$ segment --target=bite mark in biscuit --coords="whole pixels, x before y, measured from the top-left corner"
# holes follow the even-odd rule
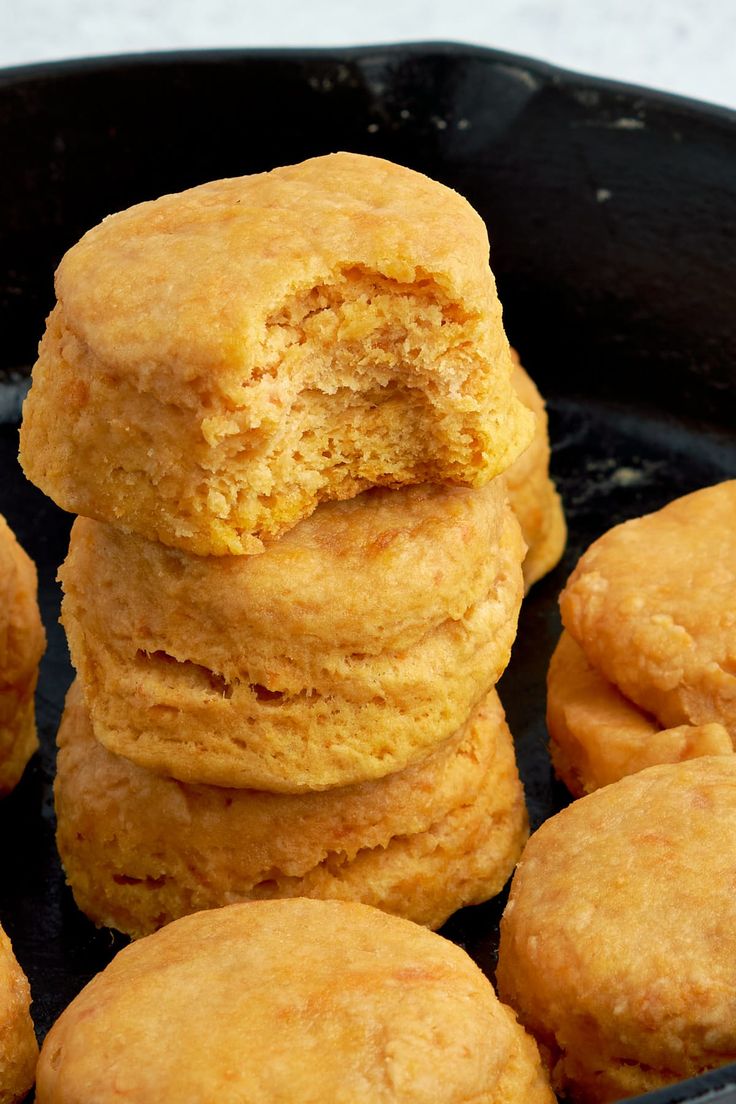
[[[478,487],[506,469],[530,442],[533,419],[510,387],[511,360],[488,258],[487,236],[482,221],[458,194],[400,166],[358,155],[338,154],[252,177],[214,182],[113,215],[87,234],[64,258],[57,273],[58,306],[50,317],[24,410],[20,457],[26,473],[65,508],[194,553],[222,555],[257,552],[325,501],[349,498],[372,485],[396,486],[437,481]]]

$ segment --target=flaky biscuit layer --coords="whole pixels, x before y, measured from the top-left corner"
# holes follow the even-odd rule
[[[548,821],[531,837],[516,872],[502,925],[498,972],[499,993],[536,1037],[552,1069],[554,1087],[578,1103],[598,1104],[649,1091],[736,1060],[736,898],[727,890],[736,868],[736,756],[726,755],[650,767],[579,800]]]
[[[191,782],[289,792],[328,788],[382,777],[428,755],[439,743],[453,735],[498,679],[509,659],[522,595],[523,541],[502,485],[477,491],[427,488],[372,492],[344,505],[326,504],[260,557],[197,558],[80,518],[74,525],[68,558],[60,573],[65,591],[63,617],[72,655],[83,682],[96,736],[109,749],[147,768]]]
[[[520,854],[527,832],[526,812],[511,739],[497,695],[493,692],[458,734],[421,763],[377,781],[323,792],[289,795],[183,784],[145,771],[96,743],[78,683],[70,693],[59,734],[59,754],[55,787],[58,849],[79,907],[93,920],[139,937],[186,913],[248,899],[303,896],[359,900],[435,928],[459,907],[487,899],[502,888]]]
[[[411,648],[430,630],[450,619],[458,619],[493,587],[499,570],[492,549],[511,540],[504,486],[495,481],[480,490],[425,485],[394,491],[376,488],[346,502],[327,503],[256,557],[198,557],[120,532],[113,527],[81,518],[74,523],[68,558],[60,573],[67,597],[66,608],[89,605],[84,624],[98,635],[134,639],[136,646],[150,653],[159,650],[215,668],[226,680],[238,677],[248,655],[267,668],[286,651],[302,666],[317,652],[364,652],[372,655]]]
[[[375,1104],[377,1100],[407,1104],[513,1104],[554,1104],[535,1046],[496,998],[488,981],[461,949],[413,924],[360,904],[301,900],[239,904],[185,918],[123,950],[74,1000],[46,1038],[38,1070],[38,1104],[66,1104],[81,1097],[109,1104],[126,1096],[140,1104],[216,1099],[221,1104],[286,1100],[296,1104]]]
[[[349,498],[369,486],[438,482],[479,486],[507,468],[532,439],[532,418],[516,397],[510,383],[511,361],[489,259],[484,223],[461,196],[419,174],[376,158],[339,153],[255,176],[215,182],[120,212],[91,230],[63,259],[56,276],[58,305],[49,320],[24,409],[20,459],[28,476],[64,508],[198,554],[250,554],[312,512],[320,501]]]

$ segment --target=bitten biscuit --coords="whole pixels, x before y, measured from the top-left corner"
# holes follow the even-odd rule
[[[4,518],[0,514],[0,797],[10,792],[18,782],[29,759],[38,746],[35,723],[34,694],[38,676],[38,664],[45,648],[45,637],[37,602],[37,582],[35,566],[18,544]]]
[[[439,927],[455,909],[488,899],[501,889],[514,868],[527,834],[527,817],[511,739],[497,695],[492,692],[459,733],[423,762],[377,781],[323,792],[288,795],[182,784],[144,770],[105,750],[94,738],[78,684],[70,691],[59,735],[59,753],[55,788],[58,848],[78,905],[92,920],[140,937],[187,913],[247,899],[305,896],[359,900],[431,927]]]
[[[29,1009],[31,1000],[28,982],[15,957],[8,937],[0,926],[0,1104],[14,1104],[24,1099],[33,1085],[38,1049]]]
[[[49,320],[24,412],[20,458],[27,476],[64,508],[201,555],[260,552],[263,540],[278,537],[325,500],[349,498],[369,486],[441,482],[479,486],[507,468],[531,441],[534,420],[515,396],[510,380],[511,361],[492,273],[485,224],[461,196],[415,172],[376,158],[340,153],[249,177],[217,181],[113,215],[91,231],[64,257],[55,278],[58,304]]]
[[[589,663],[635,704],[652,715],[663,728],[714,723],[723,725],[736,742],[736,480],[700,490],[670,503],[660,511],[615,527],[593,544],[581,558],[559,600],[563,623],[584,652]]]
[[[523,369],[516,352],[511,349],[514,366],[512,381],[517,395],[535,416],[535,432],[531,443],[521,456],[514,462],[504,475],[510,503],[520,523],[527,549],[523,570],[526,590],[556,566],[563,553],[567,537],[566,524],[561,500],[549,475],[550,451],[547,414],[544,401],[533,381]]]
[[[73,528],[68,558],[60,573],[65,592],[62,616],[98,741],[139,765],[185,781],[286,792],[324,789],[381,777],[417,761],[454,734],[496,682],[508,662],[522,596],[523,541],[502,484],[495,482],[480,490],[423,486],[396,491],[374,490],[346,502],[325,504],[258,557],[197,557],[79,518]]]
[[[736,1060],[736,896],[732,891],[736,861],[736,756],[715,756],[648,768],[585,797],[546,822],[530,839],[516,873],[502,925],[497,979],[500,993],[536,1038],[549,1064],[555,1089],[581,1104],[601,1104],[644,1093]]]
[[[555,772],[575,796],[581,796],[652,765],[689,759],[704,755],[733,754],[733,745],[727,731],[722,724],[686,725],[665,729],[626,698],[589,664],[583,652],[568,633],[563,632],[550,664],[547,681],[547,726],[551,740],[550,751]]]
[[[554,1103],[535,1045],[495,996],[488,981],[461,948],[413,924],[357,903],[299,900],[239,904],[187,917],[122,950],[67,1008],[46,1038],[38,1068],[37,1104],[64,1104],[81,1100],[115,1104],[124,1098],[139,1104],[216,1100],[220,1104],[273,1104],[276,1100],[297,1104],[449,1104]]]

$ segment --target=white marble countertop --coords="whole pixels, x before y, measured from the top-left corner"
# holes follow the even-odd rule
[[[465,41],[526,54],[572,69],[659,88],[736,108],[736,4],[731,0],[374,0],[358,3],[351,0],[279,0],[259,4],[241,0],[121,0],[113,6],[96,0],[0,0],[0,66],[91,55],[200,47],[318,46],[435,40]]]

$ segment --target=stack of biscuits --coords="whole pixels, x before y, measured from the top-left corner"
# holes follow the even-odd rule
[[[57,294],[24,412],[20,456],[27,475],[63,507],[78,514],[62,575],[63,619],[77,673],[60,731],[56,793],[59,849],[77,903],[95,921],[139,937],[186,913],[245,899],[302,896],[356,899],[436,928],[458,907],[493,896],[508,878],[527,835],[527,820],[511,739],[494,687],[508,661],[523,591],[524,543],[501,476],[531,443],[535,418],[516,396],[483,222],[458,194],[409,170],[371,158],[339,153],[266,174],[212,183],[130,209],[103,221],[66,255],[57,274]],[[562,549],[561,514],[544,554],[546,569]],[[546,515],[560,509],[552,488]]]
[[[582,556],[559,598],[564,630],[551,661],[548,676],[547,718],[554,769],[575,796],[582,796],[647,767],[706,756],[733,755],[736,742],[736,480],[729,480],[676,499],[656,512],[615,526],[594,542]]]

